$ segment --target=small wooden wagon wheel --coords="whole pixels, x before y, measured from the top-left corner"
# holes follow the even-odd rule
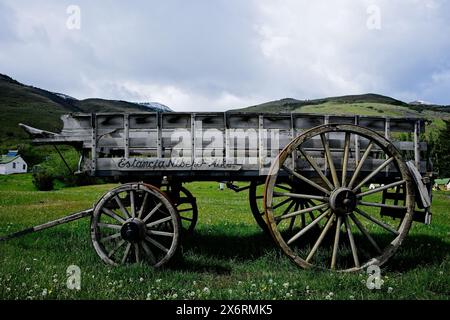
[[[159,267],[167,263],[177,250],[179,243],[181,224],[177,210],[167,197],[157,188],[147,184],[139,183],[127,183],[113,189],[105,194],[98,202],[95,207],[91,222],[91,236],[94,247],[97,253],[104,262],[113,265],[129,263],[138,263],[145,261],[155,267]]]
[[[413,187],[410,174],[398,151],[388,140],[374,131],[353,125],[331,124],[317,127],[305,132],[286,146],[273,163],[266,181],[264,203],[268,227],[276,242],[295,263],[304,268],[315,267],[346,271],[355,271],[373,264],[382,265],[398,248],[410,229],[415,204]],[[307,199],[315,204],[302,209],[285,208],[287,206],[276,207],[275,200],[280,199]],[[402,186],[404,201],[403,205],[386,203],[382,196],[383,191]],[[274,188],[279,180],[286,176],[301,184],[301,192],[280,192]],[[369,184],[382,181],[386,182],[373,189],[368,188]],[[397,217],[401,219],[400,223],[394,221],[391,217]],[[318,232],[316,225],[322,226]],[[380,216],[381,208],[385,214]]]
[[[264,190],[263,183],[256,181],[251,181],[249,189],[249,201],[252,214],[255,220],[259,226],[265,233],[270,234],[270,232],[267,226],[265,215],[263,199],[264,197]],[[305,208],[314,205],[311,200],[306,199],[288,198],[280,199],[281,200],[274,204],[275,209],[278,207],[285,206],[288,210],[292,209],[296,210]],[[277,183],[274,188],[279,192],[294,192],[295,187],[289,183]]]
[[[198,220],[198,209],[196,199],[189,190],[182,186],[167,186],[165,191],[168,195],[172,202],[175,206],[180,216],[182,229],[187,233],[191,234],[194,230]]]

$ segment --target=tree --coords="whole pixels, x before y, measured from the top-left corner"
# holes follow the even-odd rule
[[[440,177],[450,177],[450,121],[445,119],[445,129],[441,130],[439,135],[434,145],[434,152],[436,159],[435,167],[437,167]]]

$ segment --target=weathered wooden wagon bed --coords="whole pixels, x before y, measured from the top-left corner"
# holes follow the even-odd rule
[[[374,264],[381,265],[393,254],[407,234],[413,221],[430,223],[432,167],[427,158],[427,145],[421,139],[426,123],[424,119],[416,119],[352,116],[327,116],[310,114],[204,113],[174,113],[122,113],[74,114],[63,116],[63,130],[58,134],[21,125],[32,137],[35,144],[69,144],[81,153],[77,172],[102,177],[114,177],[123,184],[105,194],[93,208],[9,236],[4,239],[45,228],[91,215],[91,235],[94,247],[102,260],[110,264],[131,263],[145,261],[157,267],[166,264],[176,251],[182,237],[193,231],[197,220],[196,198],[181,184],[191,181],[222,181],[235,191],[249,190],[250,209],[261,228],[272,236],[278,246],[299,266],[354,271]],[[234,181],[245,183],[243,187],[235,186]]]

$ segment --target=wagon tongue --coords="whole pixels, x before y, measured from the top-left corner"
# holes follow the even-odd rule
[[[22,236],[28,234],[54,227],[58,225],[67,223],[92,215],[93,209],[91,208],[79,212],[73,213],[67,216],[36,226],[19,231],[2,237],[0,237],[0,242],[3,241]]]

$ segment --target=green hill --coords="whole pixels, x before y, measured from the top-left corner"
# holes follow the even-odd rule
[[[273,101],[241,109],[237,111],[252,112],[290,112],[313,113],[337,115],[352,115],[356,114],[363,115],[382,116],[401,117],[409,117],[444,118],[450,118],[450,107],[446,106],[424,105],[409,104],[386,96],[375,94],[365,94],[361,95],[353,95],[310,100],[298,100],[290,98]]]
[[[37,128],[53,131],[58,131],[61,127],[63,123],[59,120],[61,115],[74,112],[123,112],[146,111],[159,111],[150,107],[128,102],[122,101],[99,99],[90,99],[80,100],[61,94],[51,92],[41,89],[23,84],[5,75],[0,74],[0,110],[1,114],[0,121],[0,146],[7,147],[11,147],[27,138],[26,134],[19,128],[18,123],[22,122]]]
[[[154,107],[155,104],[145,105],[130,102],[91,98],[93,99],[78,100],[69,96],[22,84],[6,75],[0,74],[0,149],[14,148],[18,144],[26,141],[27,137],[17,124],[21,122],[39,128],[51,131],[57,131],[61,129],[62,124],[60,120],[61,115],[74,112],[125,112],[148,111],[162,111]],[[239,109],[232,111],[259,112],[294,112],[344,115],[349,114],[402,117],[418,116],[436,120],[438,127],[442,127],[441,119],[450,119],[450,106],[427,105],[415,103],[410,104],[388,97],[376,94],[366,94],[362,95],[352,95],[311,100],[300,100],[288,98]]]

